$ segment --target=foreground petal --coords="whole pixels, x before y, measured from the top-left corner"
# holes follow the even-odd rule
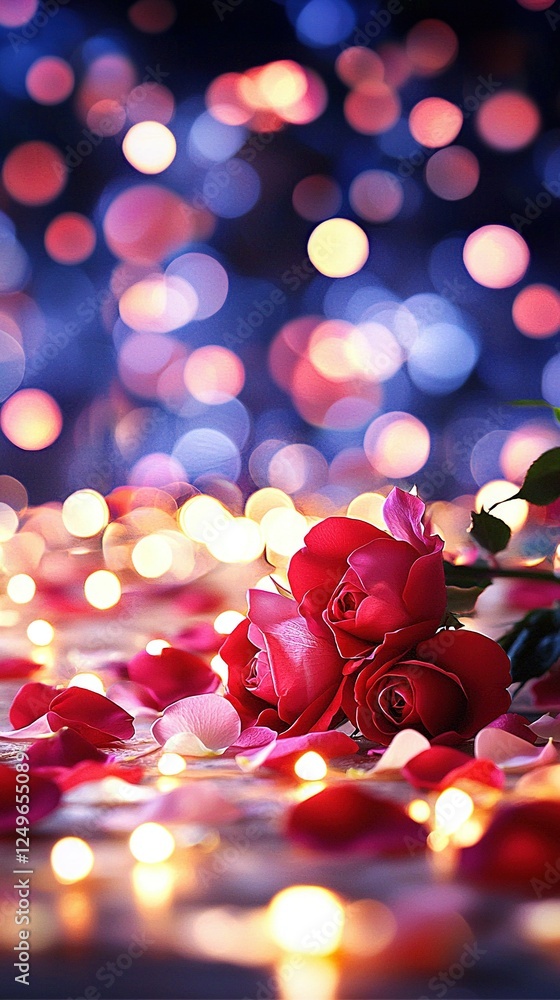
[[[264,764],[268,768],[292,773],[294,764],[301,754],[313,750],[323,756],[327,760],[356,753],[358,747],[357,743],[344,733],[333,731],[316,733],[279,739],[258,750],[247,752],[236,757],[236,761],[242,770],[250,771]]]
[[[200,742],[184,740],[183,744],[199,750],[195,756],[200,756],[200,745],[207,751],[223,751],[238,740],[241,730],[241,723],[237,711],[224,697],[212,694],[206,694],[184,698],[168,707],[152,727],[152,735],[161,746],[168,744],[172,737],[188,734],[195,737]]]
[[[421,789],[438,789],[448,773],[472,762],[472,758],[463,752],[449,746],[433,746],[409,760],[403,768],[403,774],[406,779],[413,787]]]
[[[493,728],[485,728],[475,738],[475,756],[489,759],[505,770],[510,771],[523,771],[531,768],[550,764],[558,761],[558,753],[551,741],[543,747],[533,746],[525,740],[505,731]]]
[[[34,823],[54,810],[60,801],[61,793],[56,784],[48,779],[36,774],[29,774],[30,800],[30,810],[27,818],[30,823]],[[0,763],[0,833],[11,832],[13,836],[16,829],[16,818],[20,815],[16,808],[16,778],[17,774],[16,769]]]

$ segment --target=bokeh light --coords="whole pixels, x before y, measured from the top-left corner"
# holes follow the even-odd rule
[[[426,182],[433,193],[444,200],[455,201],[469,196],[476,189],[480,176],[480,167],[477,157],[468,149],[457,145],[438,150],[429,159],[425,167]]]
[[[164,125],[156,121],[141,121],[130,128],[123,140],[123,152],[128,162],[140,172],[146,174],[158,174],[167,168],[175,158],[177,148],[175,138],[171,131]]]
[[[315,886],[295,885],[281,891],[272,899],[268,909],[267,920],[270,935],[276,944],[286,951],[295,954],[330,955],[336,951],[341,941],[344,922],[344,907],[339,897],[326,888]]]
[[[490,95],[481,105],[476,118],[476,128],[480,136],[489,147],[504,152],[512,152],[523,148],[535,140],[540,128],[541,119],[538,107],[532,99],[523,93],[512,91],[502,91]]]
[[[513,303],[512,310],[513,321],[520,332],[526,336],[535,339],[547,338],[557,333],[560,329],[560,293],[554,288],[545,284],[533,284],[525,287],[517,295]]]
[[[430,77],[438,75],[448,68],[455,60],[458,50],[458,39],[452,28],[445,22],[435,19],[426,19],[417,23],[409,32],[406,39],[406,54],[416,75]]]
[[[410,476],[419,471],[426,463],[430,450],[430,435],[428,429],[418,418],[403,412],[391,412],[377,418],[369,425],[365,435],[363,447],[367,457],[373,468],[389,478],[400,478]]]
[[[513,483],[503,480],[492,480],[484,485],[478,492],[475,499],[476,510],[484,509],[488,510],[492,505],[502,501],[509,500],[518,492],[518,487]],[[518,499],[505,503],[501,503],[500,507],[493,513],[506,523],[514,531],[518,531],[526,522],[529,510],[529,505],[525,500]]]
[[[51,445],[58,437],[62,430],[63,420],[61,411],[55,400],[47,393],[38,389],[23,389],[11,396],[4,404],[0,413],[0,428],[7,438],[17,447],[27,451],[39,451]]]
[[[399,212],[403,204],[404,194],[401,181],[391,172],[383,170],[367,170],[356,176],[349,187],[349,199],[354,211],[364,219],[371,222],[382,223],[393,219]]]
[[[66,530],[76,537],[87,538],[95,536],[105,528],[109,520],[109,509],[103,496],[94,490],[84,489],[75,492],[65,500],[62,509],[62,519]]]
[[[24,573],[13,575],[7,582],[6,589],[9,598],[16,604],[27,604],[34,598],[36,591],[36,583],[32,577]]]
[[[175,842],[171,833],[163,826],[157,823],[148,822],[140,825],[134,830],[129,839],[130,851],[135,859],[146,864],[158,864],[169,859],[175,850]]]
[[[240,359],[228,349],[217,346],[210,346],[197,349],[189,357],[184,368],[184,380],[186,386],[193,397],[203,403],[211,405],[219,405],[237,396],[242,390],[245,379],[244,366]]]
[[[94,226],[86,216],[75,212],[67,212],[59,215],[48,224],[44,239],[46,249],[50,257],[58,263],[69,265],[79,264],[88,259],[92,254],[96,245],[96,234]]]
[[[76,837],[64,837],[56,842],[51,850],[50,861],[56,880],[65,885],[69,885],[85,879],[92,871],[95,859],[91,848],[83,839]]]
[[[134,27],[141,31],[151,34],[158,34],[166,31],[172,26],[176,19],[177,13],[175,5],[169,0],[137,0],[128,8],[128,16]]]
[[[335,215],[339,210],[342,203],[342,193],[340,187],[335,180],[327,176],[316,174],[304,178],[295,186],[292,196],[292,202],[295,210],[301,217],[310,221],[321,221]]]
[[[68,169],[61,153],[51,143],[35,140],[21,144],[11,151],[5,159],[2,169],[2,178],[5,188],[13,199],[26,206],[41,206],[53,201],[63,190],[67,181]]]
[[[24,25],[36,14],[39,4],[39,0],[0,0],[0,25],[9,28],[16,28]]]
[[[74,73],[69,63],[57,56],[45,56],[36,60],[29,69],[26,76],[26,87],[29,94],[37,103],[45,105],[55,105],[64,101],[70,96],[74,87]]]
[[[456,138],[462,126],[463,116],[461,109],[456,105],[444,99],[437,97],[430,97],[422,100],[416,104],[410,112],[409,121],[409,128],[414,139],[421,144],[429,148],[436,148],[448,145]]]
[[[345,277],[355,273],[363,267],[369,255],[369,245],[366,233],[355,223],[345,218],[333,218],[320,223],[314,230],[308,242],[308,251],[311,262],[321,273],[331,277]]]
[[[121,595],[121,585],[117,576],[112,572],[108,570],[97,570],[90,574],[85,581],[84,586],[84,594],[87,601],[91,606],[99,610],[106,610],[114,606],[120,601]]]
[[[483,286],[491,288],[505,288],[517,283],[524,275],[529,264],[530,255],[527,244],[520,234],[508,227],[500,225],[486,225],[476,230],[467,238],[463,251],[463,258],[466,268],[473,279]]]

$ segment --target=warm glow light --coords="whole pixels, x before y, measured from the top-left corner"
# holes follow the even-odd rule
[[[314,751],[308,751],[298,758],[294,766],[294,771],[297,777],[305,781],[320,781],[326,776],[328,768],[326,763],[320,754]]]
[[[342,936],[345,914],[344,907],[338,896],[323,887],[299,885],[286,888],[273,897],[268,908],[267,920],[270,936],[279,947],[290,953],[323,956],[332,954],[338,949]]]
[[[107,526],[109,519],[109,510],[105,500],[102,495],[93,490],[85,489],[71,494],[65,501],[62,508],[62,520],[67,531],[76,537],[85,538],[93,537],[100,532]]]
[[[144,174],[158,174],[167,168],[175,158],[177,148],[175,137],[167,127],[159,122],[153,121],[141,121],[130,128],[123,140],[123,152],[126,158],[133,167]]]
[[[38,619],[31,622],[27,628],[27,637],[34,645],[41,646],[46,646],[50,644],[54,637],[54,630],[51,624],[45,620]]]
[[[83,840],[77,837],[66,837],[57,841],[51,851],[50,859],[53,871],[58,881],[63,884],[70,884],[80,881],[88,876],[92,870],[94,863],[94,854],[89,845]]]
[[[381,494],[375,493],[363,493],[354,498],[347,507],[347,516],[366,521],[385,531],[387,526],[383,517],[382,510],[386,497]]]
[[[346,277],[359,271],[367,261],[369,253],[369,245],[366,233],[355,223],[345,218],[333,218],[320,223],[314,230],[308,242],[308,253],[312,264],[323,274],[330,277]]]
[[[24,389],[15,393],[4,403],[0,415],[0,427],[8,439],[16,446],[27,451],[39,451],[51,445],[58,437],[62,429],[63,421],[62,414],[56,401],[47,393],[38,389]]]
[[[98,570],[90,574],[85,581],[84,586],[84,592],[86,599],[91,606],[100,610],[106,610],[116,605],[119,601],[121,597],[121,585],[119,579],[113,572],[106,570]]]
[[[480,840],[484,832],[483,824],[477,819],[471,817],[463,823],[459,829],[453,834],[453,843],[459,847],[467,847],[472,846]]]
[[[410,818],[419,823],[425,823],[430,818],[431,812],[430,805],[426,800],[420,799],[415,799],[408,804],[407,808],[407,812]]]
[[[6,503],[0,502],[0,542],[5,542],[12,538],[17,531],[19,524],[19,520],[16,512]]]
[[[227,610],[218,614],[213,624],[215,631],[222,635],[227,635],[231,633],[239,623],[243,621],[245,616],[234,610]]]
[[[72,677],[68,684],[68,687],[76,687],[92,691],[102,695],[105,695],[105,688],[103,682],[100,677],[96,674],[88,672],[79,673]]]
[[[155,865],[148,865],[138,862],[134,867],[132,873],[132,885],[135,896],[140,906],[150,909],[154,909],[168,906],[172,898],[176,874],[172,866],[163,864]]]
[[[173,561],[173,553],[171,547],[162,534],[150,534],[140,539],[133,548],[131,556],[132,563],[137,572],[146,579],[155,579],[161,577],[171,568]]]
[[[541,117],[537,104],[528,96],[520,92],[503,90],[488,96],[487,100],[483,101],[477,113],[475,125],[480,136],[491,148],[506,152],[522,149],[535,139],[541,126]]]
[[[549,899],[526,905],[520,913],[520,922],[525,935],[531,943],[545,946],[553,945],[557,947],[560,940],[560,900]]]
[[[183,378],[187,388],[194,398],[205,404],[214,405],[222,404],[237,396],[244,387],[245,373],[242,361],[231,351],[222,347],[209,345],[197,349],[190,354],[185,366]]]
[[[148,653],[152,655],[160,655],[163,649],[170,647],[171,644],[166,640],[160,639],[153,639],[147,643],[145,648]]]
[[[477,511],[483,507],[487,510],[495,503],[514,496],[518,490],[518,486],[505,480],[494,480],[485,484],[478,492],[475,499],[475,506]],[[529,511],[529,504],[524,500],[515,500],[503,504],[492,513],[507,523],[514,532],[519,530],[526,522]]]
[[[165,776],[173,776],[181,773],[186,770],[186,762],[184,758],[178,754],[171,752],[164,752],[159,759],[158,764],[158,769],[161,774]]]
[[[207,546],[210,553],[221,562],[228,563],[238,563],[245,564],[253,561],[262,555],[264,548],[264,540],[261,528],[256,522],[244,517],[236,517],[226,524],[224,528],[212,539],[207,542]]]
[[[453,834],[466,822],[470,819],[474,810],[474,803],[470,796],[459,788],[449,787],[438,796],[435,806],[435,822],[437,831],[447,836]]]
[[[212,669],[218,676],[224,685],[226,685],[228,681],[228,666],[218,653],[210,660],[210,665]]]
[[[430,450],[430,433],[422,422],[408,413],[400,412],[392,412],[376,418],[367,429],[364,439],[364,450],[371,465],[381,474],[390,478],[406,477],[414,474],[426,463]]]
[[[463,250],[463,261],[471,277],[481,285],[491,288],[505,288],[517,283],[524,275],[529,264],[530,256],[528,247],[522,236],[511,228],[500,225],[486,225],[476,230],[467,238]]]
[[[16,604],[27,604],[32,600],[36,592],[36,584],[32,577],[24,573],[14,575],[8,580],[7,587],[7,593],[9,598]]]
[[[178,517],[181,530],[192,540],[206,544],[216,538],[219,533],[224,530],[227,524],[233,520],[232,514],[215,498],[201,494],[190,499],[181,507]]]
[[[289,557],[302,547],[305,534],[309,531],[309,526],[304,516],[294,509],[276,508],[266,513],[263,518],[261,524],[265,537],[267,546],[275,553],[282,556]]]
[[[129,843],[130,850],[134,858],[138,861],[150,864],[155,864],[167,860],[172,854],[175,848],[175,841],[171,833],[164,827],[157,823],[147,822],[137,827],[130,836]]]

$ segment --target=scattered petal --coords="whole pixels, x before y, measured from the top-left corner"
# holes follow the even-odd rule
[[[555,740],[560,741],[560,714],[555,717],[545,714],[528,727],[536,737]]]
[[[241,731],[241,723],[238,713],[232,705],[222,697],[214,694],[203,694],[182,699],[165,709],[163,716],[154,723],[151,732],[156,741],[170,751],[195,756],[204,756],[222,753],[239,738]],[[177,747],[184,747],[183,751]]]
[[[267,768],[291,773],[295,762],[302,753],[312,750],[320,754],[327,760],[356,753],[358,747],[357,743],[344,733],[332,730],[327,732],[313,732],[306,735],[279,739],[275,742],[271,742],[260,749],[237,755],[236,761],[242,770],[251,771],[264,764]]]
[[[427,833],[425,828],[408,817],[400,805],[386,799],[374,796],[363,788],[348,784],[340,784],[330,786],[292,808],[287,818],[287,833],[290,839],[307,847],[320,850],[339,851],[355,850],[373,854],[399,855],[424,846]]]
[[[34,823],[50,813],[56,808],[60,800],[61,795],[60,791],[55,783],[40,775],[29,774],[30,800],[30,810],[27,818],[30,823]],[[17,773],[15,769],[0,763],[0,833],[14,832],[16,828],[16,818],[20,815],[16,808],[16,779]]]
[[[475,757],[487,758],[508,772],[515,771],[522,771],[532,768],[550,764],[558,761],[558,753],[551,741],[543,747],[533,746],[525,740],[505,731],[494,728],[484,728],[477,736],[475,740]]]
[[[466,754],[454,748],[442,746],[434,746],[422,752],[407,762],[402,771],[404,777],[413,787],[423,789],[439,789],[443,780],[450,772],[472,763],[472,758]]]
[[[405,729],[397,733],[383,754],[372,774],[378,775],[384,772],[388,772],[388,776],[393,776],[391,772],[399,772],[410,760],[423,752],[430,749],[430,741],[420,733],[411,729]]]

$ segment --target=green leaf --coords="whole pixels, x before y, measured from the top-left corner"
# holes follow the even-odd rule
[[[518,493],[510,499],[523,499],[537,506],[547,506],[560,498],[560,447],[556,447],[545,452],[533,462]]]
[[[490,514],[483,508],[479,513],[471,512],[471,525],[470,532],[478,544],[487,551],[493,554],[500,552],[507,547],[511,537],[511,530],[507,524],[502,520]]]
[[[526,399],[510,401],[509,405],[520,407],[540,407],[553,408],[551,404],[544,400]]]

